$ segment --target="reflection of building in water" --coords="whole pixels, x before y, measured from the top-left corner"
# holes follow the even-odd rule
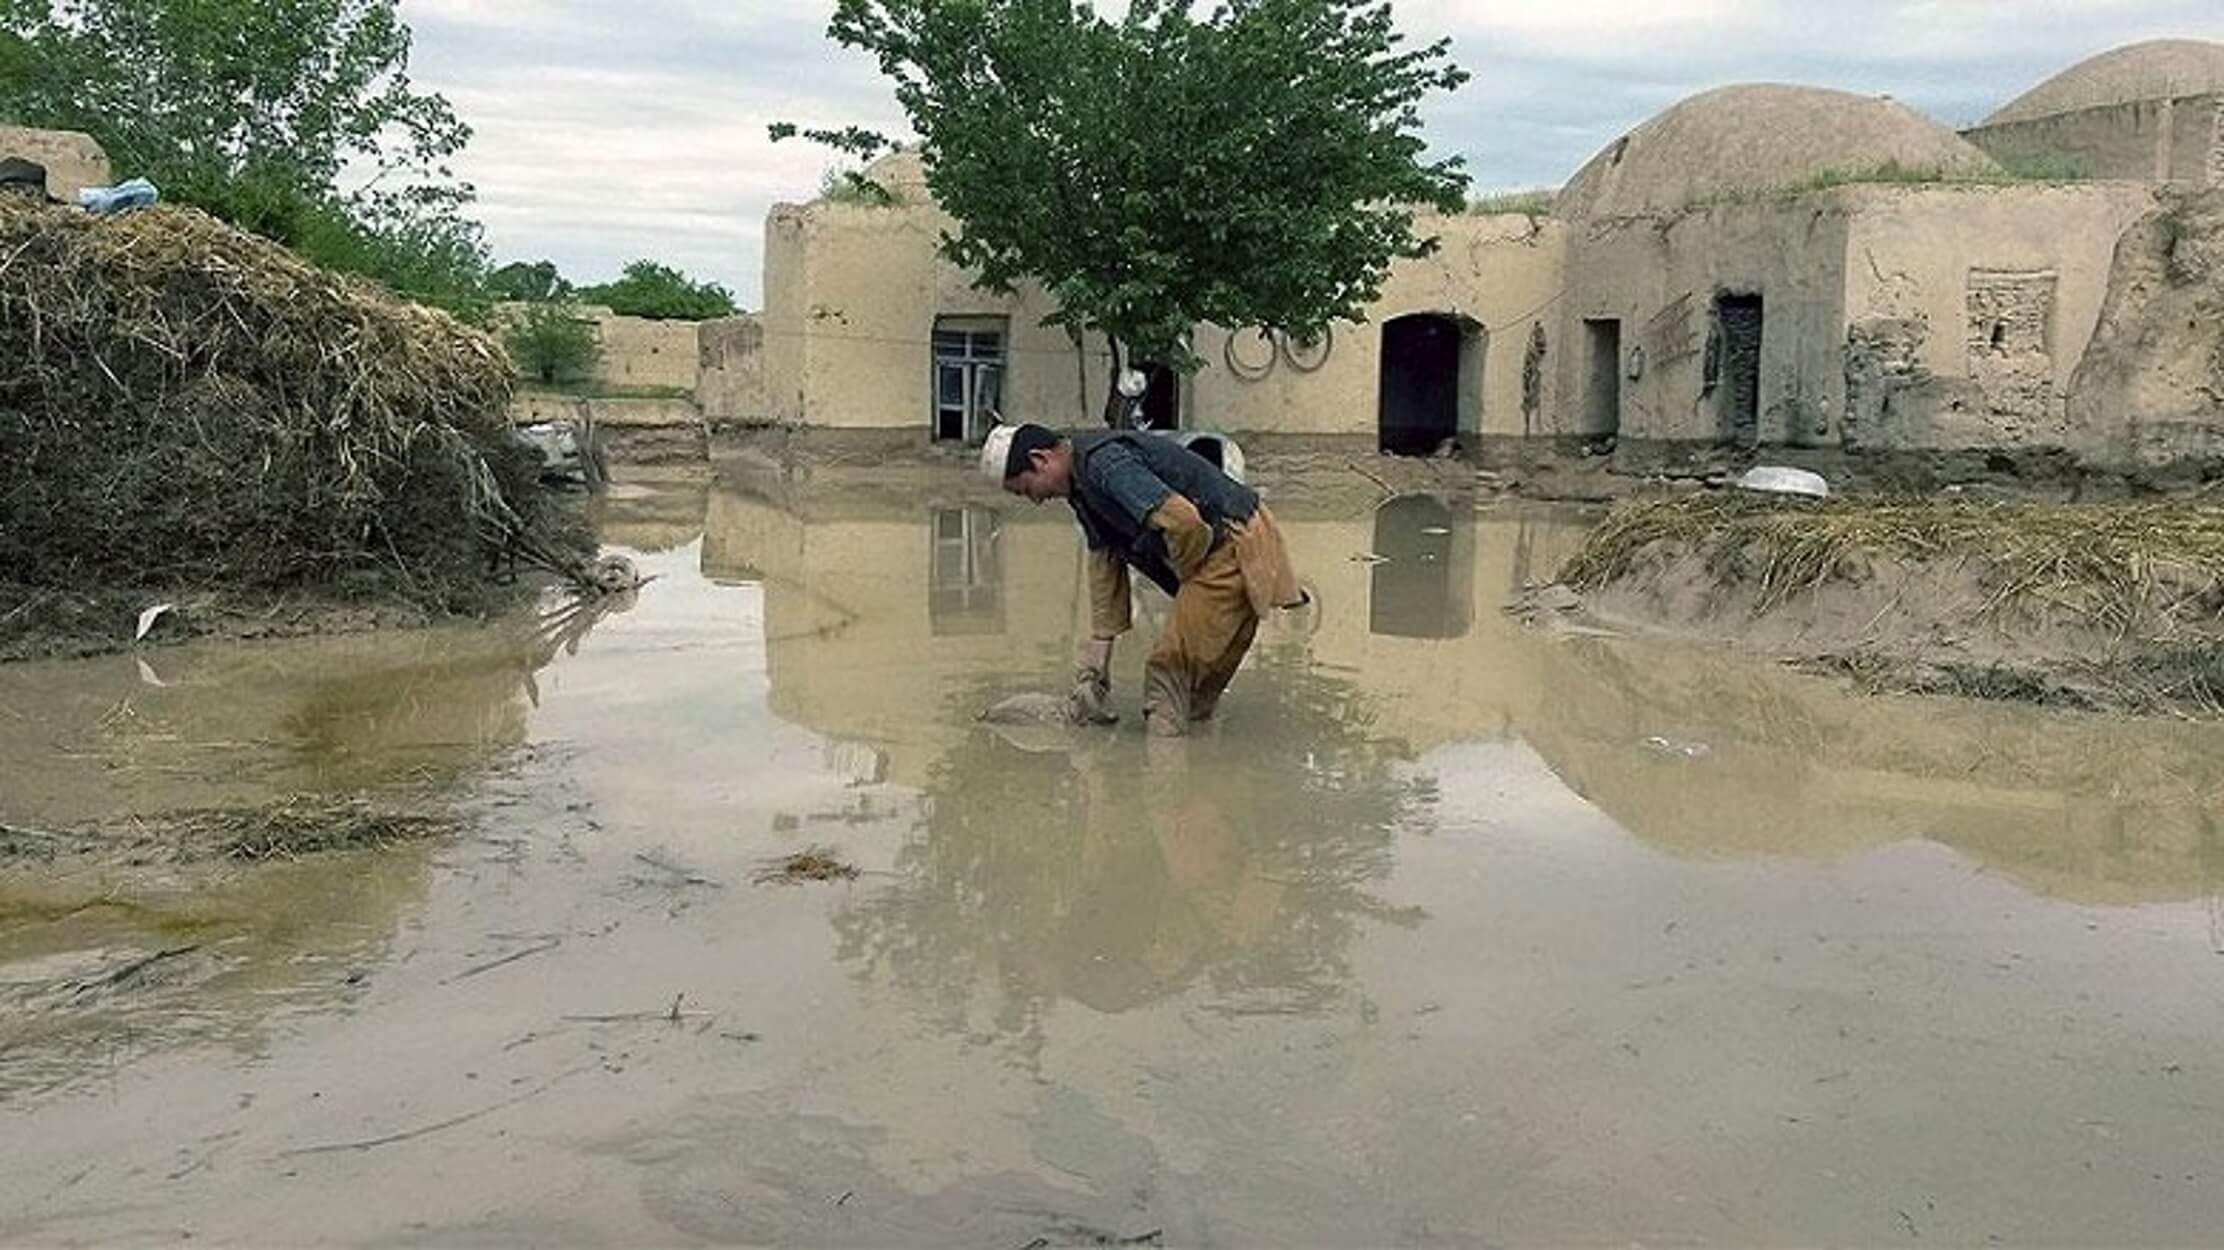
[[[1001,522],[992,509],[976,506],[935,509],[930,522],[931,548],[929,591],[930,631],[936,636],[1004,633],[1002,590],[996,556]]]
[[[2224,792],[2224,735],[2209,727],[2040,715],[2016,706],[1855,696],[1832,683],[1706,648],[1562,638],[1521,629],[1499,609],[1528,582],[1547,580],[1580,539],[1583,527],[1564,513],[1515,511],[1478,517],[1438,504],[1398,501],[1373,517],[1329,520],[1282,508],[1291,554],[1320,601],[1304,621],[1272,624],[1231,692],[1219,734],[1258,755],[1301,750],[1286,697],[1334,699],[1314,724],[1323,737],[1395,744],[1415,752],[1482,737],[1521,736],[1575,789],[1643,838],[1680,853],[1837,855],[1916,837],[1938,840],[2047,894],[2100,901],[2194,897],[2224,882],[2224,816],[2209,796]],[[720,495],[705,553],[709,569],[759,567],[765,576],[774,711],[821,733],[889,751],[889,779],[936,791],[938,766],[987,700],[1062,680],[1084,609],[1077,536],[1062,510],[1008,512],[994,544],[1004,635],[942,634],[931,619],[936,560],[919,555],[946,523],[924,508],[799,514]],[[1387,632],[1379,572],[1365,557],[1402,532],[1436,539],[1464,571],[1414,590],[1391,582]],[[1117,693],[1131,711],[1149,626],[1123,648]],[[1706,743],[1696,757],[1648,743]],[[1465,593],[1461,608],[1439,608],[1451,593]]]
[[[1409,495],[1385,501],[1375,513],[1373,554],[1381,561],[1373,566],[1370,596],[1370,632],[1378,635],[1413,638],[1451,639],[1464,636],[1472,625],[1474,606],[1473,516],[1471,507],[1456,512],[1446,500],[1432,495]]]
[[[988,507],[813,496],[792,508],[731,491],[718,491],[710,499],[702,561],[708,577],[764,581],[766,660],[773,713],[823,734],[888,752],[891,778],[917,785],[934,753],[943,722],[960,723],[979,710],[948,707],[957,696],[953,675],[993,671],[1025,680],[1066,670],[1085,593],[1076,530],[1064,508],[1002,512]]]

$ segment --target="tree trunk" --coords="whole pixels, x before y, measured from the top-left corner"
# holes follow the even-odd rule
[[[1103,412],[1104,425],[1116,430],[1127,428],[1132,403],[1120,393],[1119,383],[1123,370],[1121,344],[1113,333],[1107,329],[1105,336],[1109,353],[1106,402]]]
[[[1069,337],[1075,350],[1077,377],[1077,408],[1074,419],[1085,420],[1087,411],[1087,379],[1085,338],[1082,329],[1077,326],[1067,326]]]

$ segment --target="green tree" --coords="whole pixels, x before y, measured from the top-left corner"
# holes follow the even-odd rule
[[[407,72],[411,36],[391,0],[0,0],[0,119],[89,132],[104,146],[120,174],[148,176],[174,202],[189,204],[296,249],[314,261],[380,278],[405,294],[451,303],[473,299],[486,262],[479,227],[462,213],[472,195],[445,164],[471,135],[443,97],[417,90]],[[343,190],[342,177],[359,174],[361,185]]]
[[[616,282],[583,288],[577,294],[583,302],[603,305],[622,315],[659,319],[705,320],[735,315],[736,307],[730,290],[713,282],[693,280],[675,268],[644,259],[627,264]]]
[[[572,284],[562,276],[553,262],[544,259],[536,262],[513,262],[503,265],[489,273],[486,283],[490,295],[497,299],[522,302],[540,302],[569,299],[573,294]]]
[[[580,316],[575,306],[553,302],[537,302],[524,308],[505,336],[505,343],[516,365],[527,378],[550,386],[583,382],[591,376],[601,354],[594,326]]]
[[[1436,243],[1415,233],[1416,206],[1460,212],[1468,180],[1457,157],[1429,160],[1419,133],[1421,101],[1466,81],[1444,41],[1409,49],[1380,0],[1225,0],[1205,14],[1182,0],[1134,0],[1118,21],[1072,0],[838,0],[829,36],[875,56],[919,138],[930,190],[960,226],[941,246],[990,290],[1010,291],[1023,278],[1039,282],[1059,305],[1051,323],[1106,335],[1114,357],[1195,369],[1188,338],[1197,322],[1278,327],[1305,341],[1336,320],[1356,320],[1378,295],[1393,260],[1428,254]],[[893,146],[885,136],[856,127],[801,134],[866,160]],[[792,123],[772,126],[775,140],[799,133]]]

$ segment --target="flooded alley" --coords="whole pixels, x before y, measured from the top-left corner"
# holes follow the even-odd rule
[[[1738,651],[1524,626],[1504,605],[1557,571],[1595,517],[1569,508],[1428,494],[1276,508],[1314,606],[1267,626],[1212,728],[1188,740],[1146,739],[1137,708],[1145,643],[1124,643],[1112,684],[1124,720],[1109,730],[981,723],[999,699],[1062,689],[1089,602],[1068,512],[973,499],[650,478],[614,490],[600,536],[655,580],[606,611],[488,628],[182,647],[0,667],[0,823],[30,829],[117,828],[174,810],[334,794],[446,815],[454,834],[270,862],[0,859],[0,1244],[143,1245],[747,1244],[837,1246],[2149,1243],[2208,1242],[2224,1222],[2224,1180],[2209,1146],[2224,1099],[2224,728],[1941,699],[1871,697]],[[770,880],[768,863],[807,850],[858,870],[846,880]]]

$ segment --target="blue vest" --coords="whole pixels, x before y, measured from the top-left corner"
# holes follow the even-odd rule
[[[1164,537],[1145,520],[1173,491],[1189,499],[1213,531],[1212,550],[1227,542],[1230,522],[1249,520],[1258,510],[1258,495],[1182,445],[1161,436],[1130,431],[1098,431],[1070,436],[1073,449],[1073,488],[1069,500],[1091,549],[1111,549],[1170,594],[1177,593],[1181,581],[1171,566]]]

